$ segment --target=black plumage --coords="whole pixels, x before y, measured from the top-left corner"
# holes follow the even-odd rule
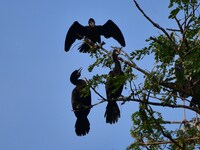
[[[196,108],[194,107],[196,107],[200,109],[200,101],[198,99],[192,98],[190,102],[190,107]]]
[[[91,41],[91,43],[97,43],[95,42],[101,43],[101,37],[99,36],[103,35],[106,38],[108,38],[112,37],[116,40],[124,47],[125,45],[125,41],[122,33],[118,26],[111,20],[109,20],[103,25],[95,25],[95,22],[93,18],[90,18],[88,22],[89,26],[83,26],[77,21],[74,22],[69,29],[66,36],[65,43],[65,51],[68,52],[71,46],[75,41],[76,39],[80,40],[85,37]],[[88,43],[84,43],[79,47],[79,51],[82,52],[89,52],[90,46]]]
[[[192,98],[190,102],[190,107],[196,107],[200,108],[200,100],[196,98],[194,98],[194,95],[199,96],[200,83],[199,85],[199,83],[195,85],[195,83],[199,81],[199,75],[193,76],[189,79],[186,78],[184,72],[184,67],[182,63],[178,61],[176,61],[175,66],[175,72],[176,80],[177,80],[176,82],[177,84],[182,90],[188,92],[186,93],[190,93],[190,95],[182,93],[183,92],[179,92],[180,97],[185,98],[190,97],[188,96],[192,96]]]
[[[176,83],[182,90],[187,91],[189,86],[189,82],[185,77],[184,72],[184,68],[182,64],[182,63],[177,60],[175,63],[175,71]],[[189,95],[187,95],[181,92],[178,92],[180,96],[180,97],[185,98],[189,97]]]
[[[72,93],[72,97],[71,101],[72,103],[72,107],[74,111],[75,115],[77,118],[75,125],[75,131],[78,136],[82,136],[86,135],[89,131],[90,129],[90,125],[89,121],[87,117],[90,111],[89,105],[90,107],[91,105],[91,94],[90,90],[86,91],[85,90],[87,86],[87,85],[86,81],[78,78],[81,76],[81,72],[82,68],[78,69],[80,70],[76,70],[71,74],[70,79],[71,83],[75,85],[76,86],[73,90]]]
[[[123,89],[124,83],[124,82],[123,78],[124,74],[121,68],[121,65],[118,59],[118,55],[119,55],[120,51],[119,49],[115,49],[112,54],[113,60],[115,65],[112,71],[109,72],[109,74],[108,78],[106,82],[106,93],[108,101],[107,108],[106,106],[106,111],[104,117],[106,117],[106,123],[114,124],[115,123],[119,120],[117,119],[120,118],[120,111],[116,101],[116,99],[120,97]]]

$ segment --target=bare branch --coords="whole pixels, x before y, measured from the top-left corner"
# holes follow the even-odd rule
[[[156,23],[148,17],[145,13],[140,7],[136,0],[133,0],[135,4],[138,9],[149,22],[153,24],[153,26],[154,26],[163,32],[168,38],[175,47],[176,45],[170,36],[166,31],[165,29],[160,26],[160,25]]]
[[[143,103],[155,106],[160,106],[174,108],[183,108],[194,111],[200,114],[200,110],[189,106],[183,105],[175,105],[164,103],[160,103],[147,101],[143,101],[136,99],[130,99],[122,98],[124,99],[119,99],[116,101],[133,101],[141,103]]]
[[[184,122],[180,121],[163,121],[162,124],[182,124]]]
[[[99,97],[101,97],[105,102],[106,100],[106,98],[105,98],[98,92],[96,90],[92,85],[91,88]],[[85,78],[88,84],[90,82]]]
[[[174,32],[180,32],[182,31],[178,29],[166,28],[166,30]]]
[[[183,34],[183,29],[180,22],[175,15],[175,20],[177,23],[181,33]]]
[[[183,108],[196,112],[200,114],[200,109],[194,108],[189,106],[183,105],[176,105],[164,103],[153,102],[149,101],[143,101],[139,99],[131,98],[133,95],[128,96],[130,97],[121,97],[117,99],[114,100],[116,101],[120,101],[124,102],[131,101],[141,103],[148,104],[154,106],[159,106],[173,108]],[[101,100],[101,101],[94,104],[88,107],[90,107],[90,108],[97,105],[102,103],[105,102],[110,101],[108,100],[105,99]]]
[[[120,60],[125,63],[139,71],[146,75],[147,75],[151,74],[149,73],[136,65],[134,62],[134,64],[128,61],[123,59],[124,58],[118,57],[119,59]]]

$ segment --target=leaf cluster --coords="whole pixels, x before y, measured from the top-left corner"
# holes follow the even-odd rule
[[[146,143],[151,143],[164,140],[164,136],[162,134],[161,128],[166,131],[163,132],[167,132],[164,127],[160,125],[163,121],[162,117],[160,113],[149,109],[147,105],[140,104],[139,111],[135,112],[132,116],[133,126],[131,130],[131,134],[132,136],[135,140],[133,144],[128,148],[126,149],[140,149],[140,145],[142,145],[145,147],[148,147],[148,149],[163,149],[163,145],[154,145],[146,146],[142,144]]]

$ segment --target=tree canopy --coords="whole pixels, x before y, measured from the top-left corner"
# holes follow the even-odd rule
[[[126,82],[126,86],[125,90],[128,89],[131,91],[130,95],[125,95],[116,100],[122,102],[123,104],[132,102],[139,103],[139,108],[133,113],[132,118],[133,124],[131,130],[131,135],[135,141],[126,149],[162,149],[166,148],[171,149],[194,149],[200,146],[200,126],[198,116],[200,112],[200,40],[200,19],[198,10],[200,3],[198,0],[170,0],[168,6],[171,11],[168,19],[173,21],[177,24],[176,28],[164,28],[151,19],[139,5],[136,0],[133,1],[136,7],[147,20],[156,28],[161,32],[158,36],[151,35],[145,42],[148,42],[148,46],[131,52],[129,54],[122,50],[119,58],[124,72],[124,76],[116,81],[116,87],[117,83]],[[103,48],[102,45],[98,45],[90,49],[96,53],[90,53],[90,57],[95,58],[95,62],[88,67],[88,71],[92,72],[95,67],[107,67],[111,69],[113,66],[111,52]],[[182,122],[164,119],[161,109],[158,111],[155,106],[159,107],[172,108],[175,114],[177,108],[187,109],[196,113],[198,117],[191,118],[187,121],[185,117]],[[95,74],[92,79],[88,80],[89,88],[93,89],[95,93],[101,97],[101,101],[91,106],[92,107],[107,101],[98,90],[96,90],[99,84],[105,84],[105,81],[108,76],[107,74]],[[149,68],[148,71],[137,66],[134,60],[141,60],[150,55],[154,57],[153,68]],[[134,71],[135,70],[139,71],[144,77],[143,82],[136,84],[137,76]],[[171,125],[176,125],[176,127],[168,128],[169,123]],[[191,104],[186,106],[185,101]],[[178,123],[180,127],[176,128]]]

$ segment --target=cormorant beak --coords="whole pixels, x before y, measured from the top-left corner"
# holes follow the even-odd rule
[[[121,49],[118,49],[118,54],[120,54],[121,53]]]
[[[114,52],[115,50],[115,54],[119,55],[121,53],[121,49],[115,49]]]
[[[83,68],[82,67],[78,69],[78,73],[82,73],[81,72]]]
[[[95,25],[95,23],[91,21],[89,24],[90,27],[94,27]]]

